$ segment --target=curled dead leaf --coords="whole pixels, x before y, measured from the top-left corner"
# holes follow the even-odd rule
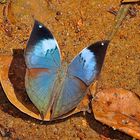
[[[111,128],[117,129],[126,133],[136,138],[140,139],[140,101],[139,97],[135,94],[131,92],[120,88],[121,89],[110,89],[101,91],[96,94],[95,98],[92,103],[92,107],[95,118],[99,121],[107,125],[113,127]]]
[[[26,114],[32,117],[37,119],[42,120],[42,117],[37,109],[32,103],[28,97],[26,93],[25,87],[24,82],[25,84],[25,78],[24,80],[26,69],[26,64],[25,66],[23,51],[21,50],[16,50],[15,49],[13,57],[12,55],[6,56],[0,56],[0,81],[4,91],[9,101],[16,107],[21,111]],[[86,111],[88,107],[89,102],[88,98],[88,94],[79,104],[76,108],[67,114],[60,118],[65,118],[71,115],[82,111]],[[45,121],[50,121],[50,113],[49,111],[43,119]]]

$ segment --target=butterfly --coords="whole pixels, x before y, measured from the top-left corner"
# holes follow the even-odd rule
[[[97,42],[85,48],[74,58],[70,64],[67,64],[67,62],[61,62],[60,50],[56,40],[50,31],[43,24],[36,20],[35,20],[33,28],[25,50],[25,61],[27,66],[25,80],[25,85],[26,91],[29,97],[32,102],[44,117],[49,110],[51,113],[51,119],[59,118],[73,109],[77,106],[86,94],[88,89],[92,82],[96,79],[100,72],[104,59],[109,41],[107,40]]]

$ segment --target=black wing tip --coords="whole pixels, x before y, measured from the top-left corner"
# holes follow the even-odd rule
[[[34,23],[33,29],[36,28],[40,29],[39,28],[39,26],[43,26],[42,27],[46,28],[44,24],[43,24],[37,20],[35,18]]]
[[[98,41],[92,44],[88,47],[86,48],[89,50],[94,53],[102,50],[106,50],[110,42],[109,40],[101,40],[103,41]]]
[[[103,64],[106,53],[107,48],[109,45],[110,41],[108,40],[101,40],[103,41],[99,41],[91,45],[87,48],[89,50],[93,53],[96,59],[97,65],[98,74],[97,74],[98,76],[100,72]]]
[[[47,39],[54,39],[53,35],[50,31],[46,26],[43,25],[45,24],[43,24],[37,20],[35,18],[34,23],[29,39],[27,43],[27,50],[26,51],[30,50],[30,48],[31,50],[33,46],[40,41],[45,39],[49,40]]]
[[[103,41],[99,41],[91,45],[98,46],[107,47],[109,45],[110,41],[111,40],[101,40]]]
[[[45,26],[44,24],[39,21],[35,19],[34,22],[34,27],[40,28],[38,27],[41,26],[42,26],[42,27],[47,29],[48,30]]]
[[[108,47],[108,46],[110,42],[110,40],[104,40],[100,42],[105,44],[103,45],[106,47]]]
[[[53,39],[54,38],[51,32],[44,24],[39,21],[35,19],[34,22],[33,31],[32,29],[33,34],[38,36],[38,38],[42,39],[40,38],[44,39],[42,38],[49,39]]]

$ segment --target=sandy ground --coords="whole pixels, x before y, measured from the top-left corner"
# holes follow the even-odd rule
[[[52,32],[56,38],[60,47],[63,58],[65,61],[69,61],[85,47],[94,42],[105,39],[109,33],[113,24],[115,16],[106,11],[112,7],[117,11],[119,7],[119,0],[103,0],[86,0],[88,1],[80,0],[70,1],[60,0],[32,0],[28,1],[22,0],[12,0],[11,5],[8,6],[0,4],[0,55],[12,54],[14,49],[24,49],[32,28],[34,18],[45,24]],[[123,133],[122,133],[112,129],[100,123],[95,120],[93,114],[83,113],[76,114],[64,120],[52,122],[44,122],[36,120],[22,113],[9,102],[4,93],[1,86],[0,88],[0,139],[25,140],[29,139],[42,140],[83,140],[106,140],[110,139],[125,140],[133,139]],[[136,15],[133,17],[127,16],[121,27],[109,46],[103,68],[99,80],[98,91],[107,88],[116,87],[120,87],[127,89],[136,93],[140,96],[140,40],[140,6],[135,4]]]

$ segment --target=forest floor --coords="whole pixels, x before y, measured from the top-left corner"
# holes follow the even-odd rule
[[[12,54],[14,49],[24,49],[32,29],[34,19],[38,20],[48,27],[52,32],[57,40],[60,48],[63,59],[67,60],[67,53],[69,53],[69,60],[70,60],[88,45],[101,40],[106,39],[114,23],[115,15],[108,12],[109,9],[113,9],[117,11],[119,8],[120,0],[103,0],[86,0],[88,1],[80,0],[71,1],[61,0],[29,0],[31,1],[23,0],[11,0],[11,4],[8,5],[4,4],[0,4],[0,55]],[[81,113],[75,114],[65,119],[52,122],[44,122],[36,120],[21,112],[9,102],[1,86],[0,89],[0,139],[5,140],[26,140],[30,139],[37,140],[105,140],[113,139],[118,140],[131,140],[132,137],[111,128],[95,120],[93,114],[85,113],[86,114]],[[103,89],[115,87],[127,89],[134,92],[140,96],[140,5],[134,5],[133,9],[137,15],[128,15],[125,19],[122,25],[110,44],[108,49],[103,67],[98,84],[98,91]]]

